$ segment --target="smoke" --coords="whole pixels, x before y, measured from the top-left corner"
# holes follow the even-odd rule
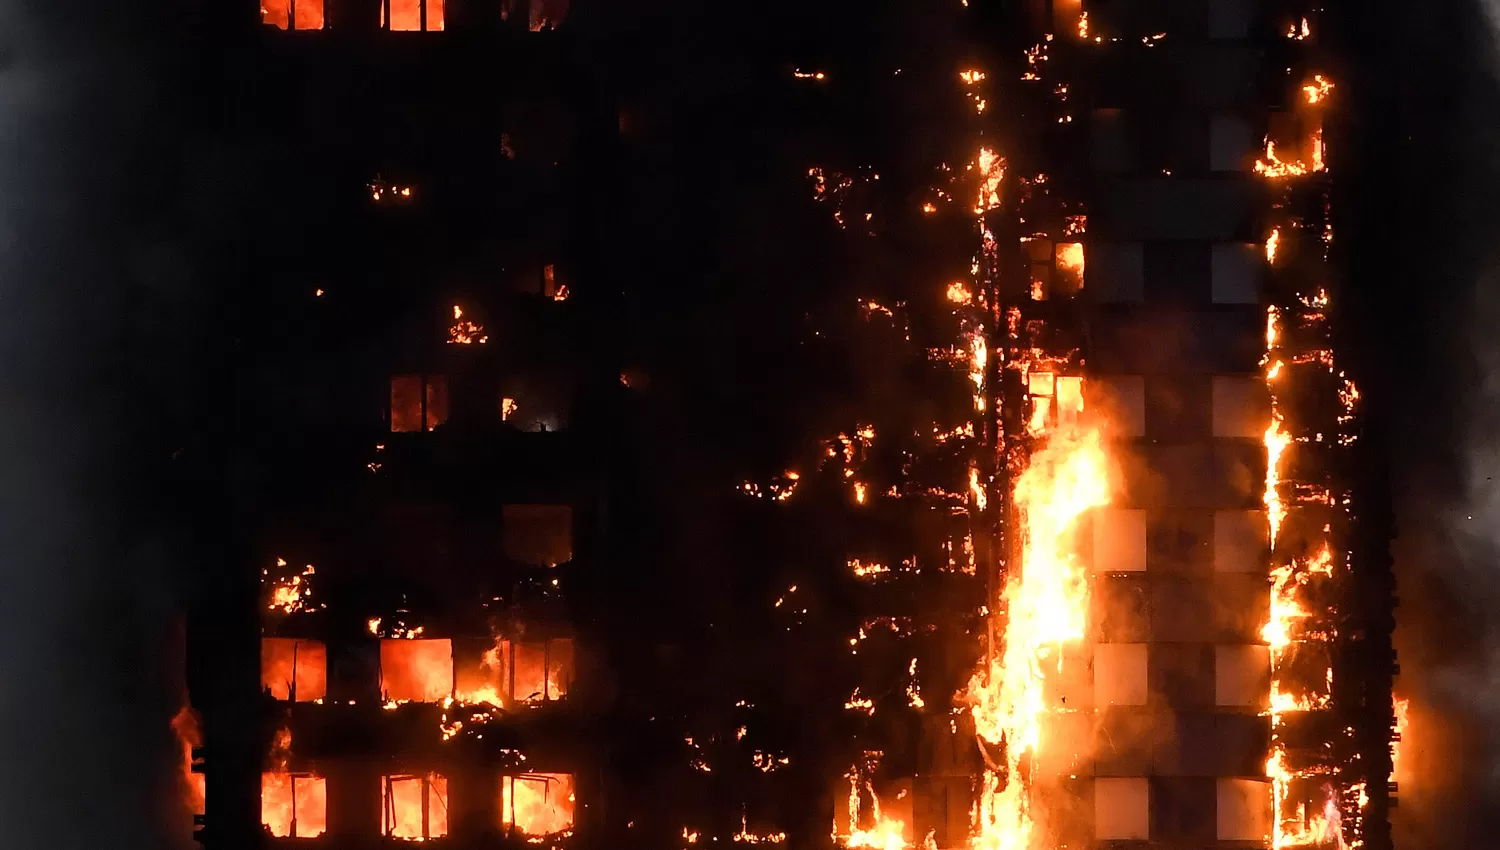
[[[0,393],[0,652],[0,739],[6,770],[0,784],[0,829],[13,847],[181,847],[164,827],[174,802],[172,717],[179,694],[165,662],[174,602],[165,550],[150,542],[157,483],[138,465],[150,402],[162,387],[128,385],[168,350],[152,348],[130,323],[130,305],[160,281],[161,263],[140,258],[144,230],[161,209],[147,181],[164,149],[151,143],[163,114],[155,85],[153,23],[123,4],[8,4],[0,9]]]

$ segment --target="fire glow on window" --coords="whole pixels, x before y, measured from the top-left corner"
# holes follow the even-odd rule
[[[296,30],[315,30],[324,28],[324,0],[261,0],[261,21],[285,31],[291,23]]]
[[[381,26],[386,28],[389,13],[389,29],[393,31],[440,31],[444,29],[444,0],[386,0],[381,9]]]
[[[311,838],[322,835],[326,830],[326,786],[324,778],[307,774],[296,774],[284,772],[262,773],[261,803],[263,823],[275,837]]]
[[[544,836],[560,834],[571,829],[574,821],[575,798],[573,778],[571,774],[540,773],[501,777],[501,827],[506,831],[528,836]]]
[[[447,778],[433,772],[425,775],[395,775],[382,777],[382,823],[381,834],[386,837],[410,840],[423,840],[447,836],[448,827],[448,797]]]
[[[383,639],[380,650],[380,683],[383,699],[396,702],[439,702],[453,695],[454,680],[451,641],[447,639]]]
[[[326,696],[326,647],[321,642],[286,638],[263,638],[261,649],[261,683],[263,689],[268,689],[275,699],[307,702],[322,699]]]
[[[469,665],[459,673],[457,695],[462,702],[485,703],[507,708],[520,704],[535,705],[564,698],[569,692],[574,672],[574,645],[571,639],[559,638],[545,641],[526,642],[502,640],[483,655],[478,664]]]
[[[448,396],[446,379],[441,376],[402,375],[391,378],[390,403],[390,427],[392,432],[407,433],[433,430],[446,420],[448,412]]]

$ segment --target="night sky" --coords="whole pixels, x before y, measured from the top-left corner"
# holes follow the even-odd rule
[[[0,391],[7,402],[0,430],[3,674],[0,824],[13,847],[181,847],[168,828],[174,743],[168,723],[179,702],[167,647],[186,592],[215,569],[194,559],[192,527],[208,504],[231,507],[235,483],[255,474],[215,447],[241,428],[224,375],[235,375],[251,286],[235,269],[251,244],[264,158],[234,97],[255,74],[237,60],[245,50],[206,4],[8,3],[0,7],[0,274]],[[1372,442],[1387,461],[1397,519],[1399,691],[1412,698],[1415,782],[1402,785],[1395,833],[1399,847],[1489,847],[1500,824],[1490,805],[1500,790],[1500,486],[1500,293],[1494,233],[1500,225],[1500,96],[1492,21],[1475,1],[1414,4],[1383,1],[1351,5],[1336,33],[1346,56],[1339,89],[1351,110],[1348,152],[1333,151],[1339,250],[1348,267],[1343,324],[1351,329]],[[720,564],[731,532],[660,484],[705,486],[712,473],[776,462],[807,417],[818,383],[782,380],[808,363],[788,354],[806,311],[837,295],[820,282],[839,261],[808,245],[804,187],[784,179],[820,155],[859,151],[791,148],[786,127],[828,125],[827,137],[881,139],[930,119],[916,100],[871,98],[865,106],[825,115],[784,83],[792,65],[889,65],[894,49],[946,50],[960,34],[922,28],[923,17],[861,13],[856,3],[574,3],[583,43],[623,103],[632,150],[606,178],[620,191],[611,250],[625,277],[629,351],[657,375],[660,399],[640,427],[640,452],[670,471],[642,486],[642,546],[659,553],[664,577],[695,562]],[[694,611],[734,605],[725,588],[753,586],[753,579],[697,573]],[[639,624],[679,611],[677,603],[641,598]],[[762,457],[723,454],[746,434],[765,435]]]

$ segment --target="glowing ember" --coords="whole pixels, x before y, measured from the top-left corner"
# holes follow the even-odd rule
[[[543,773],[503,777],[501,781],[501,824],[504,829],[528,836],[544,836],[559,835],[570,831],[574,822],[575,799],[573,777],[569,774]]]
[[[310,578],[315,575],[315,567],[309,563],[300,573],[287,574],[287,562],[281,558],[276,559],[276,575],[272,577],[271,570],[262,570],[263,582],[270,586],[268,610],[289,614],[311,609],[312,588]]]
[[[1005,160],[988,148],[981,148],[977,158],[977,165],[979,170],[980,182],[975,210],[976,214],[981,214],[990,209],[999,206],[1000,202],[999,190],[1005,174]]]

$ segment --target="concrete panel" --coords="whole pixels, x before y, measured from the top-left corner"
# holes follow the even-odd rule
[[[1216,172],[1248,172],[1253,170],[1258,147],[1248,121],[1236,115],[1215,115],[1209,121],[1209,169]]]
[[[1248,179],[1220,179],[1177,177],[1141,177],[1121,180],[1105,188],[1090,215],[1090,231],[1102,238],[1125,241],[1196,239],[1215,241],[1249,240],[1259,204],[1258,187]]]

